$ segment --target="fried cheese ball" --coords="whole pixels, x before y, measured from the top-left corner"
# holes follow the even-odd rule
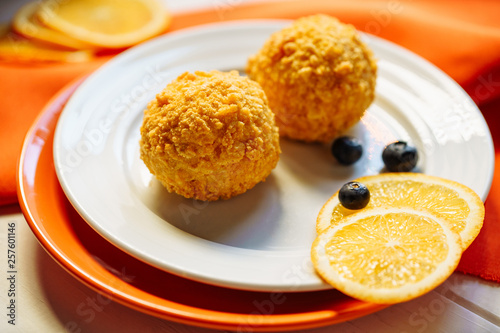
[[[263,88],[269,100],[269,104],[276,116],[276,122],[282,136],[308,142],[329,142],[358,122],[374,99],[377,66],[371,50],[362,42],[354,27],[340,22],[335,18],[325,15],[314,15],[297,19],[292,25],[272,34],[257,54],[249,58],[246,70],[250,78],[258,82]]]
[[[274,115],[269,108],[266,96],[259,84],[245,77],[240,76],[237,71],[225,72],[214,71],[185,73],[172,82],[149,103],[145,111],[141,129],[140,156],[150,171],[168,190],[189,198],[208,201],[227,199],[244,192],[266,179],[278,162],[280,152],[278,128],[275,124]]]

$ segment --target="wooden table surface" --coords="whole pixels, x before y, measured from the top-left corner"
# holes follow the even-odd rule
[[[0,268],[3,272],[0,282],[0,306],[2,314],[0,321],[0,332],[145,332],[184,332],[188,333],[217,332],[212,330],[171,322],[147,315],[111,301],[104,304],[96,302],[98,294],[75,279],[55,262],[40,245],[28,226],[18,206],[0,207],[0,252],[3,256],[0,260]],[[413,301],[394,305],[372,315],[332,326],[313,329],[301,332],[321,333],[332,332],[402,332],[500,332],[500,284],[490,283],[478,278],[455,273],[442,285],[435,290]],[[15,325],[9,324],[9,279],[7,261],[8,227],[9,223],[16,223],[17,258],[16,313]],[[190,10],[194,8],[220,8],[221,1],[229,7],[244,0],[193,0],[173,1],[165,1],[172,11]],[[23,1],[0,1],[0,21],[6,21],[21,4]],[[84,314],[81,307],[87,310]]]

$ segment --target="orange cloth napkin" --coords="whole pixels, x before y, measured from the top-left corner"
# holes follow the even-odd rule
[[[293,19],[310,14],[323,13],[338,17],[341,21],[354,24],[356,28],[392,41],[405,47],[424,57],[442,69],[464,87],[480,107],[491,128],[500,125],[500,76],[500,21],[498,17],[500,2],[488,0],[471,1],[421,0],[352,0],[348,2],[341,0],[308,0],[304,1],[291,1],[263,2],[236,5],[237,1],[214,1],[212,8],[175,15],[170,31],[199,24],[249,18],[284,18]],[[92,71],[110,58],[106,56],[85,64],[58,64],[30,66],[0,64],[0,118],[2,126],[0,133],[1,148],[0,177],[0,204],[16,203],[15,184],[16,163],[26,131],[49,98],[72,79]],[[485,225],[478,238],[464,254],[458,270],[467,273],[500,282],[500,242],[496,240],[500,233],[498,214],[500,210],[500,173],[497,167],[491,192],[487,201]],[[500,148],[500,134],[493,132],[494,140]],[[499,165],[500,150],[496,149],[497,166]]]

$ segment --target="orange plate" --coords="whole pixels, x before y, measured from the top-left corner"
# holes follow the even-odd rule
[[[18,168],[18,195],[22,210],[32,230],[42,245],[54,259],[75,277],[98,292],[127,306],[160,318],[203,327],[244,331],[278,331],[311,328],[342,322],[366,315],[382,309],[386,306],[362,302],[346,296],[335,290],[311,292],[285,293],[253,292],[222,288],[191,281],[159,270],[132,257],[115,247],[95,232],[79,215],[67,200],[58,182],[53,163],[52,146],[54,130],[60,113],[68,99],[83,80],[79,80],[65,88],[49,102],[27,135]]]

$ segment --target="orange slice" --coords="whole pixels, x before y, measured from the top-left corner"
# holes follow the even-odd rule
[[[410,300],[422,295],[436,287],[452,274],[458,264],[462,251],[460,237],[451,228],[448,221],[427,212],[407,208],[379,208],[365,209],[345,217],[319,234],[312,246],[311,256],[314,266],[321,277],[340,291],[357,299],[380,304],[391,304]]]
[[[108,48],[124,48],[138,43],[155,36],[166,30],[171,18],[169,14],[158,0],[67,0],[63,2],[51,1],[42,2],[37,12],[37,16],[43,24],[79,40],[95,45]]]
[[[35,2],[31,2],[21,7],[15,15],[12,22],[12,27],[14,31],[26,37],[73,49],[85,49],[96,48],[90,44],[72,38],[58,31],[50,29],[41,24],[39,20],[35,16],[35,15],[39,8],[39,3]]]
[[[90,51],[69,51],[52,47],[49,45],[35,42],[17,34],[10,29],[8,25],[2,25],[0,28],[0,59],[11,62],[83,62],[92,59],[93,55]]]
[[[447,220],[451,223],[453,231],[461,236],[464,251],[477,236],[482,226],[485,212],[483,203],[477,194],[469,188],[459,183],[438,177],[417,173],[386,173],[363,177],[356,180],[366,185],[370,192],[370,201],[364,209],[379,207],[407,207],[424,210]],[[339,203],[337,191],[324,205],[317,218],[316,231],[320,233],[332,224],[336,224],[347,216],[356,212],[345,208]]]

